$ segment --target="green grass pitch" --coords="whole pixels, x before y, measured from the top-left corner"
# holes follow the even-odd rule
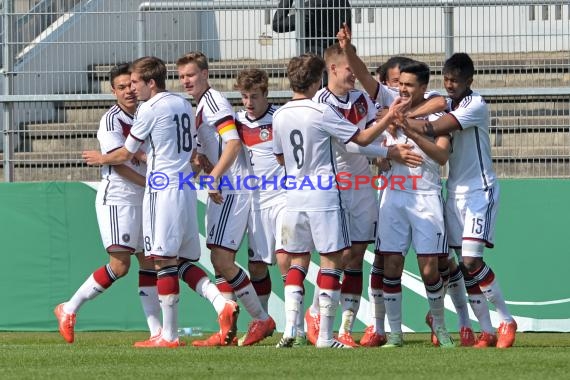
[[[148,337],[144,332],[78,332],[74,344],[66,344],[57,333],[3,332],[0,336],[0,379],[99,379],[106,378],[129,379],[263,379],[276,378],[305,379],[357,379],[370,378],[391,380],[396,379],[570,379],[570,334],[554,333],[518,333],[515,347],[505,350],[460,348],[443,350],[429,345],[429,334],[405,334],[405,345],[402,349],[362,348],[347,350],[318,350],[311,346],[301,348],[283,349],[274,348],[281,334],[277,334],[252,347],[196,348],[190,346],[176,349],[137,349],[132,347],[133,342]]]

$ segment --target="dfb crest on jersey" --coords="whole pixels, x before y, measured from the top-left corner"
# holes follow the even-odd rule
[[[367,111],[363,104],[360,102],[355,103],[356,109],[359,115],[361,116],[365,115]]]
[[[270,134],[269,130],[265,129],[261,129],[259,135],[260,139],[263,141],[267,141],[269,139],[270,135]]]
[[[122,240],[126,243],[128,243],[130,240],[130,234],[126,233],[122,235]]]

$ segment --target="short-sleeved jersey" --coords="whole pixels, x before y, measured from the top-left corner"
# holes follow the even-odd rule
[[[240,139],[235,123],[235,114],[230,103],[219,91],[209,88],[201,97],[198,102],[196,116],[196,122],[198,146],[198,153],[205,154],[212,165],[216,165],[228,141]],[[225,177],[221,183],[223,193],[231,193],[244,192],[239,180],[248,174],[247,166],[244,152],[240,150],[240,152],[229,170],[222,175]]]
[[[260,117],[254,120],[250,119],[245,110],[239,111],[236,115],[236,125],[246,153],[246,163],[250,171],[257,180],[255,185],[252,181],[251,186],[257,186],[256,190],[252,193],[253,210],[258,210],[270,207],[278,203],[284,202],[285,190],[279,186],[281,180],[285,174],[284,169],[277,161],[273,151],[273,115],[277,107],[270,105],[264,114]]]
[[[178,187],[180,177],[185,178],[191,172],[190,159],[196,146],[194,137],[196,133],[193,110],[191,104],[185,99],[178,95],[166,91],[157,94],[147,101],[140,105],[135,116],[134,123],[124,147],[133,154],[144,140],[147,154],[147,181],[152,182],[152,186],[147,183],[148,191],[153,192],[168,187]],[[167,177],[169,182],[167,186],[162,186]]]
[[[348,92],[344,99],[339,98],[327,88],[323,88],[314,96],[313,100],[319,103],[325,103],[331,105],[349,121],[355,125],[362,131],[375,121],[377,109],[369,96],[359,90],[352,90]],[[370,173],[368,158],[362,154],[346,152],[345,144],[335,144],[337,165],[340,172],[345,171],[356,175],[360,174],[369,175]]]
[[[372,98],[375,101],[378,108],[389,108],[395,99],[399,96],[399,92],[397,88],[392,88],[380,83],[378,83],[376,92]]]
[[[489,130],[489,107],[483,98],[478,93],[471,93],[462,100],[457,107],[453,108],[450,100],[448,104],[450,113],[458,122],[461,129],[452,133],[452,151],[449,158],[449,177],[447,183],[447,190],[454,193],[466,193],[477,190],[486,190],[495,183],[496,177],[492,164]]]
[[[418,146],[414,140],[410,139],[398,128],[396,138],[392,142],[396,144],[409,144],[413,146],[412,150],[423,158],[422,165],[412,168],[393,160],[391,172],[392,179],[389,187],[394,190],[410,192],[420,194],[440,194],[442,186],[440,167],[439,163],[431,158]],[[438,113],[429,116],[427,119],[433,121],[441,117],[444,113]],[[401,182],[403,188],[396,184]]]
[[[109,205],[141,205],[144,191],[144,188],[129,181],[117,173],[113,166],[105,165],[101,167],[102,182],[98,189],[96,201],[98,204]],[[126,139],[130,132],[133,122],[133,116],[126,112],[118,104],[114,104],[101,118],[97,135],[101,151],[104,154],[109,153],[124,146]],[[141,162],[133,163],[131,160],[123,164],[128,167],[140,175],[144,176],[146,172],[146,165]]]
[[[290,101],[276,111],[273,120],[273,149],[275,154],[283,154],[286,174],[288,179],[286,196],[287,200],[287,209],[293,211],[321,211],[338,209],[342,207],[336,180],[337,171],[333,145],[334,137],[346,144],[359,131],[358,127],[348,121],[333,108],[329,105],[314,102],[310,99],[300,99]]]

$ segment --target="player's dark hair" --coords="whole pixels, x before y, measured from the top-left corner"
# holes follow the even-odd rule
[[[428,65],[422,62],[417,61],[413,61],[409,63],[400,66],[400,73],[409,73],[415,75],[419,84],[423,85],[427,85],[429,82],[430,74],[430,70]]]
[[[474,76],[474,64],[472,60],[468,54],[464,53],[455,53],[449,58],[445,61],[442,71],[443,76],[448,73],[456,75],[464,80],[468,80]]]
[[[391,57],[383,64],[378,68],[377,68],[376,72],[379,76],[380,83],[386,84],[388,79],[387,74],[389,69],[397,68],[401,68],[402,66],[416,61],[408,57],[398,56]]]
[[[166,87],[165,83],[166,81],[167,71],[165,63],[160,59],[156,57],[150,56],[146,56],[148,57],[143,57],[136,60],[131,64],[131,72],[135,72],[138,73],[143,81],[148,82],[152,79],[155,81],[157,88],[164,90]]]
[[[315,83],[320,82],[326,65],[323,59],[315,54],[311,53],[308,53],[292,58],[289,62],[287,69],[287,74],[290,82],[290,86],[293,91],[299,93],[304,93]]]
[[[118,76],[123,75],[130,75],[131,71],[130,70],[130,63],[121,63],[112,67],[110,71],[110,83],[112,88],[114,88],[114,81]]]

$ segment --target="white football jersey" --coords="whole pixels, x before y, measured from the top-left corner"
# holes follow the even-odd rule
[[[452,149],[449,160],[449,177],[447,183],[447,190],[454,193],[466,193],[476,190],[485,190],[494,184],[496,177],[492,164],[489,130],[489,107],[483,98],[477,93],[472,93],[463,99],[455,109],[452,108],[451,100],[447,101],[451,115],[456,118],[462,129],[452,132]]]
[[[152,192],[166,188],[178,188],[179,179],[186,179],[187,175],[191,173],[190,159],[196,146],[195,137],[196,131],[192,106],[187,100],[178,95],[165,91],[158,94],[140,105],[135,116],[134,124],[124,146],[132,153],[135,153],[144,140],[147,156],[147,188]]]
[[[281,180],[285,174],[284,168],[278,163],[273,152],[273,115],[277,107],[270,105],[264,115],[257,119],[253,120],[249,119],[246,110],[239,111],[236,115],[236,125],[246,153],[246,163],[250,171],[258,181],[247,181],[250,186],[259,186],[252,194],[253,210],[258,210],[270,207],[276,204],[284,201],[285,190],[279,186]]]
[[[115,170],[113,166],[105,165],[101,167],[102,180],[98,190],[96,201],[98,204],[109,205],[141,205],[144,192],[144,188],[135,184],[118,174]],[[114,104],[101,118],[97,135],[101,151],[104,154],[109,153],[124,146],[131,129],[133,122],[133,116],[126,112],[118,104]],[[146,171],[146,165],[135,160],[136,163],[129,161],[123,164],[144,177]]]
[[[377,109],[369,96],[359,90],[350,90],[344,99],[340,99],[327,88],[323,88],[317,92],[313,100],[319,103],[325,103],[331,105],[349,121],[361,130],[365,129],[375,121]],[[366,175],[370,174],[368,158],[361,154],[347,152],[345,144],[335,144],[337,164],[339,172],[349,172],[355,175],[361,174]]]
[[[417,145],[415,141],[405,136],[401,129],[397,129],[397,136],[392,142],[396,144],[408,144],[413,145],[413,152],[419,154],[423,159],[423,164],[417,167],[412,168],[392,160],[392,168],[390,174],[392,178],[388,187],[393,187],[393,190],[398,190],[420,194],[440,194],[442,186],[440,167],[439,163],[435,161],[431,158]],[[436,113],[425,119],[432,121],[436,120],[444,114],[442,113]],[[396,183],[402,183],[401,187]]]
[[[383,84],[378,83],[377,89],[375,95],[371,97],[376,103],[376,107],[380,109],[381,108],[389,108],[393,102],[399,95],[399,90],[396,88],[389,87]]]
[[[282,154],[284,158],[286,174],[288,180],[286,193],[287,203],[287,209],[293,211],[315,211],[334,210],[342,207],[339,190],[335,178],[337,171],[333,145],[333,139],[337,138],[344,143],[350,141],[359,131],[358,127],[349,122],[330,105],[313,102],[311,99],[300,99],[290,101],[276,111],[273,120],[273,150],[275,154]]]
[[[219,91],[209,88],[202,96],[198,102],[196,114],[196,122],[198,146],[198,152],[204,154],[213,165],[216,165],[226,145],[229,140],[239,140],[240,138],[236,129],[234,112],[230,103]],[[223,179],[219,182],[222,186],[222,192],[229,193],[247,192],[241,185],[241,179],[248,175],[248,171],[244,152],[241,149],[235,161],[227,172],[223,174]]]

